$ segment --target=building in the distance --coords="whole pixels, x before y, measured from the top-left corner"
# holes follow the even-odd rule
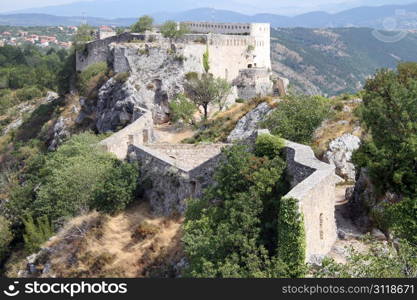
[[[97,31],[97,39],[101,40],[102,39],[109,38],[107,37],[112,37],[116,35],[116,32],[112,27],[104,25],[102,26],[100,26]]]

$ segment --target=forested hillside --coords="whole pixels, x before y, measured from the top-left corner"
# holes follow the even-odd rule
[[[380,41],[373,34],[373,29],[365,28],[310,29],[302,28],[274,29],[271,34],[271,43],[273,70],[282,76],[289,78],[292,85],[302,91],[311,94],[326,94],[330,96],[342,93],[357,92],[362,86],[365,79],[381,68],[395,68],[400,61],[417,61],[417,33],[409,33],[399,41],[392,43]],[[380,35],[390,37],[399,33],[379,32]]]

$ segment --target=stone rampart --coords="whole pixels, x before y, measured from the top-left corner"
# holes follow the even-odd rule
[[[141,117],[134,122],[123,129],[113,134],[109,137],[100,142],[100,146],[101,146],[107,151],[116,155],[117,158],[122,160],[126,159],[128,153],[128,149],[129,145],[134,144],[141,144],[151,142],[153,141],[153,123],[152,112],[146,111]]]
[[[159,215],[170,215],[174,213],[184,214],[186,207],[186,199],[201,197],[203,189],[209,186],[212,182],[213,173],[221,154],[221,149],[227,145],[223,144],[197,145],[151,145],[139,145],[135,144],[130,146],[129,151],[129,161],[139,161],[141,175],[139,184],[144,187],[144,198],[150,201],[151,206],[154,212]],[[184,159],[188,157],[188,161]]]
[[[286,141],[286,145],[287,173],[291,179],[292,189],[284,198],[293,198],[299,200],[300,210],[304,217],[306,240],[306,257],[308,261],[314,256],[319,256],[326,255],[330,250],[337,238],[335,216],[335,185],[342,180],[335,173],[335,167],[320,161],[316,158],[313,151],[310,147],[288,141]]]

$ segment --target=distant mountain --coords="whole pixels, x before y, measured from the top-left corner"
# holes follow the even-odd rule
[[[113,19],[111,20],[102,18],[88,17],[82,17],[78,16],[72,17],[68,17],[56,16],[44,14],[13,14],[9,15],[0,15],[0,25],[23,26],[66,26],[79,25],[86,20],[90,25],[95,26],[105,25],[120,26],[129,26],[137,20],[135,19]]]
[[[417,33],[409,33],[401,39],[394,43],[388,43],[377,39],[374,35],[374,29],[364,28],[311,29],[305,28],[282,28],[277,30],[273,30],[271,36],[271,55],[273,71],[282,76],[289,78],[292,85],[301,91],[311,94],[322,94],[333,95],[358,91],[362,86],[366,78],[374,74],[377,69],[384,68],[395,68],[398,63],[404,61],[417,61]],[[380,34],[389,36],[390,32],[381,32]]]
[[[100,5],[93,6],[95,2],[83,2],[82,6],[75,9],[70,5],[82,5],[77,3],[64,6],[58,6],[41,9],[34,9],[29,11],[44,11],[43,15],[29,14],[14,14],[10,15],[0,14],[0,24],[21,25],[50,25],[65,24],[78,25],[83,18],[74,16],[80,16],[84,12],[92,12],[88,15],[108,15],[103,12],[114,7],[110,16],[126,15],[123,19],[115,19],[91,17],[85,17],[88,23],[94,25],[105,24],[125,26],[130,25],[139,16],[146,13],[151,14],[159,23],[167,20],[188,21],[243,22],[268,22],[274,27],[296,27],[319,28],[354,27],[364,27],[392,29],[417,29],[417,3],[405,5],[388,5],[377,7],[359,7],[333,14],[320,11],[307,13],[293,17],[264,13],[265,14],[248,15],[228,10],[222,10],[207,8],[199,8],[178,12],[173,10],[172,4],[167,7],[160,4],[167,2],[163,0],[154,0],[136,10],[136,3],[143,3],[140,1],[126,0],[122,3],[131,3],[131,6],[115,5],[121,1],[107,0],[101,0]],[[190,0],[182,0],[177,3],[176,9],[195,6],[190,4]],[[51,15],[60,15],[64,17],[56,17]],[[52,14],[46,17],[45,13]],[[204,3],[209,1],[198,1]]]

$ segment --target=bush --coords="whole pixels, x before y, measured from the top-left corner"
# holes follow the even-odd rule
[[[336,262],[332,259],[326,258],[323,262],[320,270],[313,270],[315,277],[322,278],[415,278],[417,275],[417,248],[404,241],[400,241],[396,248],[389,244],[385,245],[374,241],[371,241],[367,251],[358,252],[351,249],[345,265]]]
[[[26,87],[16,91],[16,96],[20,102],[28,101],[34,99],[42,97],[44,94],[40,89],[35,86],[30,86],[32,87]]]
[[[268,134],[263,134],[258,136],[255,145],[255,155],[259,157],[263,157],[265,156],[271,159],[280,155],[282,149],[285,145],[283,140],[279,137]]]
[[[176,123],[180,121],[184,121],[187,124],[192,124],[193,122],[194,115],[197,110],[197,109],[194,103],[188,100],[183,94],[179,94],[174,100],[169,103],[172,121]]]
[[[111,214],[121,212],[131,203],[135,200],[135,195],[139,173],[139,169],[137,165],[127,163],[114,161],[114,167],[104,176],[104,180],[98,183],[94,199],[91,206],[99,211]]]
[[[314,131],[320,126],[324,119],[328,118],[330,115],[330,103],[320,97],[316,97],[304,95],[290,95],[283,101],[279,103],[276,110],[272,112],[262,124],[262,125],[270,130],[272,134],[277,135],[294,142],[306,144],[310,143],[312,139]]]
[[[99,138],[92,134],[84,133],[74,136],[59,147],[57,151],[46,155],[39,155],[28,162],[25,175],[26,180],[25,185],[15,187],[12,191],[11,201],[6,204],[17,215],[31,214],[34,218],[46,216],[52,221],[65,217],[72,216],[87,212],[94,207],[109,213],[113,213],[122,209],[133,200],[136,187],[137,172],[136,167],[122,163],[109,153],[105,152],[97,145]]]
[[[49,221],[47,216],[38,217],[35,222],[32,216],[29,216],[25,218],[24,217],[23,221],[25,228],[25,234],[23,235],[25,244],[25,249],[28,253],[32,253],[36,252],[40,250],[40,246],[45,242],[53,235],[54,231],[50,222]]]
[[[122,83],[121,84],[126,82],[130,76],[130,73],[128,72],[123,72],[116,74],[114,77],[114,78],[118,83]]]
[[[13,235],[10,229],[10,226],[7,220],[2,216],[0,216],[0,262],[4,259],[9,250],[9,245],[13,238]]]
[[[146,222],[142,222],[136,229],[132,235],[132,237],[135,241],[139,241],[138,242],[148,238],[151,237],[155,236],[160,230],[160,228],[156,226]]]
[[[78,77],[77,83],[77,87],[79,90],[80,94],[86,96],[88,93],[92,88],[96,88],[99,83],[102,83],[103,80],[99,80],[104,77],[108,70],[107,65],[104,61],[99,63],[93,64],[83,71],[81,73]]]

